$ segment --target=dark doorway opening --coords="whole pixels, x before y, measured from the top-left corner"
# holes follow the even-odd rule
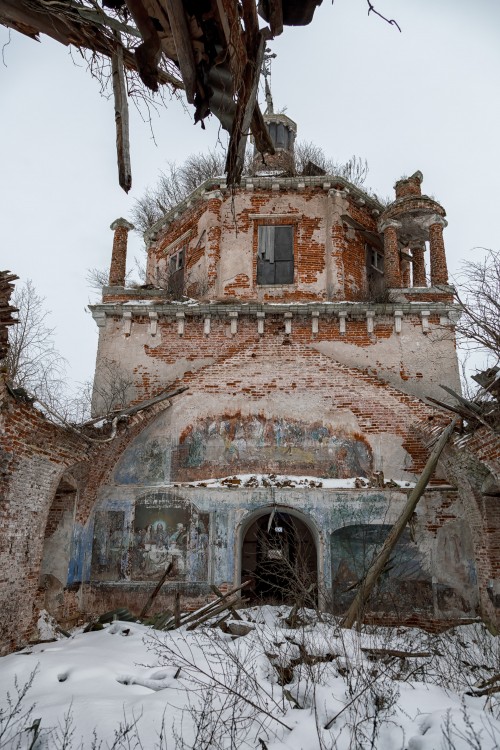
[[[315,543],[311,532],[304,522],[288,513],[276,509],[255,520],[245,534],[242,547],[242,582],[250,580],[246,595],[255,601],[270,603],[297,603],[301,606],[317,606],[317,552]]]

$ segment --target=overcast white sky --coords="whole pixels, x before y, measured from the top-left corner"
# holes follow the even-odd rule
[[[376,0],[377,9],[400,23],[402,34],[373,15],[367,18],[365,0],[325,0],[308,27],[287,29],[271,46],[276,54],[272,83],[275,104],[298,122],[298,137],[321,145],[328,155],[341,162],[356,154],[368,160],[370,170],[366,184],[382,196],[391,194],[395,180],[420,168],[424,175],[423,191],[438,198],[447,211],[446,247],[451,272],[479,253],[478,246],[498,248],[500,149],[500,2],[496,0]],[[16,273],[22,281],[30,277],[52,312],[51,321],[57,330],[57,346],[70,363],[69,376],[76,382],[92,377],[98,331],[86,307],[92,295],[85,282],[86,268],[109,266],[112,242],[111,221],[120,216],[128,217],[134,202],[156,179],[168,160],[180,163],[187,155],[214,147],[219,129],[215,120],[203,131],[192,123],[192,112],[173,99],[153,120],[154,141],[149,126],[133,110],[131,120],[133,186],[128,197],[117,184],[113,101],[102,97],[81,56],[44,37],[40,44],[12,32],[10,44],[3,49],[4,66],[0,61],[1,110],[0,125],[0,266]],[[131,236],[129,256],[140,256],[141,238]],[[9,31],[0,26],[0,46],[9,40]]]

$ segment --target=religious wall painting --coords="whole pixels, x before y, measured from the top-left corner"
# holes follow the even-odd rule
[[[409,529],[405,529],[393,550],[386,566],[378,581],[370,602],[370,609],[389,611],[416,609],[431,609],[433,605],[432,578],[424,558],[417,545],[413,540]],[[358,582],[362,580],[369,569],[393,526],[386,524],[363,524],[359,523],[342,527],[331,534],[332,592],[335,613],[345,612],[354,597]]]
[[[140,433],[124,451],[117,463],[114,472],[114,483],[122,485],[140,484],[149,486],[170,483],[170,459],[171,447],[170,424],[170,414],[167,410],[156,418],[146,427]]]
[[[134,525],[130,551],[131,569],[131,579],[138,581],[157,580],[166,569],[170,568],[167,580],[178,581],[206,581],[208,577],[209,533],[209,513],[200,513],[191,505],[171,505],[166,494],[157,493],[147,497],[136,503]]]
[[[109,510],[100,510],[95,513],[91,566],[92,578],[99,581],[114,581],[123,580],[128,577],[128,548],[125,524],[125,511]]]
[[[242,473],[254,473],[306,474],[326,477],[341,478],[370,475],[372,468],[372,457],[370,447],[361,435],[347,432],[319,422],[307,423],[297,420],[281,418],[268,419],[261,415],[244,417],[240,414],[205,418],[186,428],[179,437],[179,442],[172,455],[172,470],[174,479],[187,481],[235,472]]]
[[[170,457],[170,440],[165,436],[146,433],[138,437],[126,451],[118,463],[114,477],[117,484],[160,484],[168,481]]]
[[[117,582],[123,580],[143,581],[158,580],[168,567],[167,581],[208,581],[210,517],[208,513],[200,513],[194,506],[169,497],[168,493],[156,492],[138,500],[128,513],[111,509],[101,509],[95,513],[92,551],[91,578],[96,581],[110,581]],[[126,523],[126,515],[133,520]]]

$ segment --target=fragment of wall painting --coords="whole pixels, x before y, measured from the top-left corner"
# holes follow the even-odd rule
[[[236,416],[208,417],[183,430],[172,458],[172,470],[174,479],[199,479],[228,473],[267,472],[303,474],[340,478],[369,475],[372,465],[371,449],[361,436],[343,432],[330,426],[318,422],[309,424],[301,421],[281,418],[269,419],[259,415],[246,417]]]
[[[94,542],[92,560],[92,579],[104,581],[116,581],[130,578],[136,581],[157,580],[170,564],[172,564],[167,580],[178,581],[206,581],[208,576],[209,528],[209,514],[199,512],[191,506],[170,506],[166,493],[156,493],[138,501],[135,508],[133,528],[130,538],[130,548],[126,547],[124,539],[124,512],[99,511],[96,515],[94,527]]]
[[[433,608],[432,584],[432,577],[426,566],[424,559],[416,544],[411,538],[410,530],[406,529],[396,545],[385,569],[372,596],[372,605],[375,609],[392,610],[399,608]],[[355,584],[363,578],[381,547],[392,527],[386,524],[354,524],[335,530],[331,536],[332,572],[332,589],[334,604],[334,611],[344,611],[356,593]]]

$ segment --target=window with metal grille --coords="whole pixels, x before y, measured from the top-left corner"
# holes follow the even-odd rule
[[[292,284],[294,280],[294,226],[277,226],[273,225],[267,226],[263,225],[258,227],[257,285],[273,285]]]

